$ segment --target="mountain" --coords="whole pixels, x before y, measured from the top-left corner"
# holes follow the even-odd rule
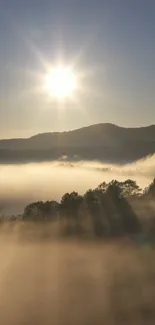
[[[97,124],[71,131],[65,132],[58,132],[38,134],[29,138],[21,139],[14,139],[0,140],[0,163],[36,161],[45,161],[58,159],[64,155],[70,160],[80,159],[99,160],[118,163],[129,162],[139,159],[151,154],[155,153],[155,124],[147,127],[131,128],[126,128],[107,123],[105,124]]]

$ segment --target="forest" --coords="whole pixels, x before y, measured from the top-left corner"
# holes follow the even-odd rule
[[[135,181],[129,179],[121,183],[120,181],[114,180],[108,183],[102,182],[96,189],[89,189],[83,196],[74,191],[70,193],[65,193],[59,202],[53,200],[44,202],[43,201],[33,202],[27,205],[21,215],[14,215],[7,218],[1,214],[1,222],[2,224],[9,220],[10,221],[41,225],[45,224],[49,226],[49,233],[51,228],[55,229],[56,225],[59,225],[59,235],[85,237],[93,236],[95,238],[112,238],[126,236],[130,236],[130,238],[144,238],[154,243],[155,225],[155,178],[153,181],[148,187],[142,190]]]

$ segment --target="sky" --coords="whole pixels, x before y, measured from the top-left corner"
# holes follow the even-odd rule
[[[96,123],[112,123],[127,127],[154,124],[155,118],[155,0],[146,0],[48,0],[0,0],[0,138],[21,137],[26,137],[39,133],[74,129]],[[42,90],[47,68],[57,63],[61,59],[64,65],[72,65],[77,73],[83,76],[81,83],[81,91],[77,92],[75,100],[68,100],[61,104],[49,97],[47,93]]]

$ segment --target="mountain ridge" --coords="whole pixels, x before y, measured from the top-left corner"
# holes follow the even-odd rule
[[[155,153],[155,125],[143,126],[145,127],[129,128],[121,127],[114,124],[106,123],[100,123],[73,130],[60,132],[52,132],[42,133],[26,138],[2,139],[0,141],[0,162],[17,161],[25,162],[30,161],[40,161],[58,159],[65,154],[70,160],[77,156],[81,159],[89,159],[104,160],[112,162],[133,161]]]
[[[95,124],[94,124],[78,128],[74,129],[61,131],[57,131],[41,132],[31,136],[27,137],[22,137],[4,138],[0,138],[0,143],[1,141],[18,140],[22,140],[31,139],[35,137],[43,135],[58,134],[71,133],[69,132],[79,131],[83,129],[87,129],[92,127],[107,126],[116,128],[120,129],[129,130],[149,129],[154,128],[155,130],[155,124],[148,125],[146,126],[128,127],[121,126],[111,123],[97,123]]]

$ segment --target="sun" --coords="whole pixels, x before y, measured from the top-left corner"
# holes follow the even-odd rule
[[[76,89],[77,87],[77,78],[75,73],[72,68],[63,66],[59,66],[50,70],[49,74],[48,72],[45,78],[45,88],[47,93],[51,96],[61,100],[61,99],[65,99],[71,97]]]

